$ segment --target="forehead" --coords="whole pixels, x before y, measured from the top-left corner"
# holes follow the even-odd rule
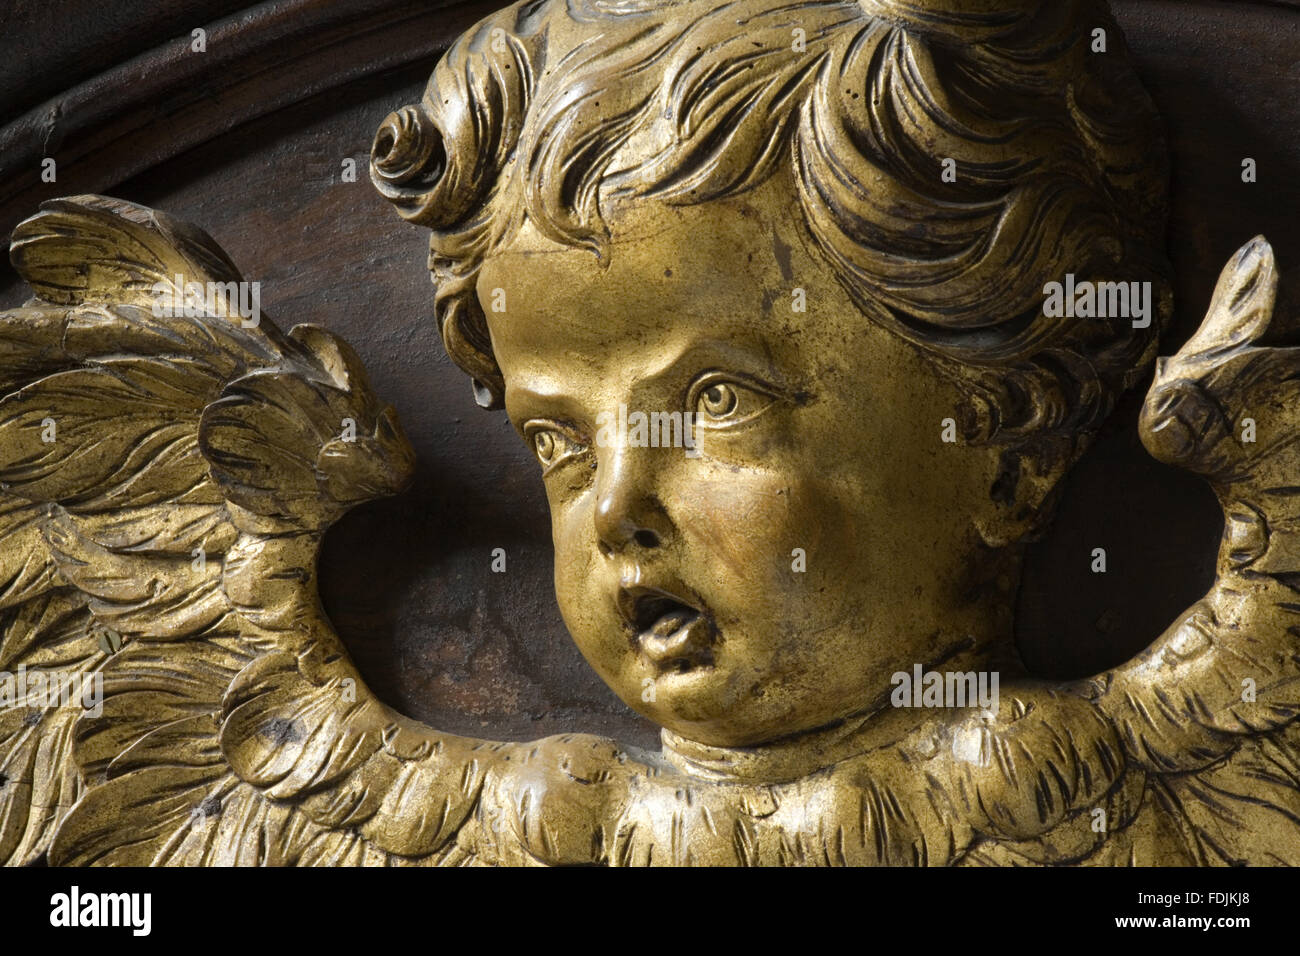
[[[495,354],[506,378],[544,366],[584,364],[594,368],[619,355],[692,338],[776,350],[804,329],[804,316],[791,308],[797,287],[808,297],[834,297],[842,308],[853,309],[825,263],[808,249],[801,220],[787,190],[763,187],[740,196],[691,206],[670,206],[649,200],[622,205],[609,220],[611,237],[600,259],[589,249],[564,246],[543,236],[528,223],[507,246],[487,259],[478,275],[477,292],[487,318]]]

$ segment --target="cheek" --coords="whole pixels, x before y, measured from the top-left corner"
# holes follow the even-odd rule
[[[778,618],[805,614],[809,602],[829,603],[841,600],[854,590],[843,583],[860,577],[859,544],[865,537],[862,517],[848,509],[831,487],[816,477],[794,477],[788,472],[718,469],[699,476],[678,517],[689,543],[688,551],[711,592],[723,607],[752,618],[756,610]]]
[[[590,506],[593,495],[589,492],[561,502],[551,498],[550,503],[557,598],[568,623],[571,614],[589,606],[590,595],[597,591],[596,556]]]
[[[555,566],[554,578],[557,601],[563,618],[572,638],[584,656],[601,677],[612,686],[618,682],[620,672],[630,666],[627,639],[612,599],[615,582],[610,581],[596,545],[593,522],[594,492],[588,491],[564,502],[551,501],[552,529]]]
[[[711,469],[691,483],[689,495],[681,498],[675,525],[695,548],[705,548],[718,578],[745,580],[771,565],[792,524],[788,484],[781,476],[726,469]]]

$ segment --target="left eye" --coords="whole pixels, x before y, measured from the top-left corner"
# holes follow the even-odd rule
[[[567,460],[586,451],[586,446],[573,437],[558,429],[538,423],[527,428],[526,437],[545,473],[550,471]]]
[[[688,403],[694,412],[698,423],[707,427],[725,427],[747,421],[758,415],[776,401],[773,394],[759,388],[730,379],[711,377],[698,383],[694,389],[693,400]]]

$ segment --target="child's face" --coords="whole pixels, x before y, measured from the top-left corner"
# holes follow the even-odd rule
[[[960,395],[913,347],[865,318],[805,241],[787,188],[776,179],[742,196],[687,208],[642,201],[609,215],[613,236],[606,269],[587,251],[552,244],[528,225],[509,247],[483,265],[477,288],[505,380],[508,416],[542,461],[553,522],[556,592],[567,625],[588,662],[630,707],[685,737],[715,745],[748,745],[819,727],[886,700],[893,672],[936,663],[968,639],[1006,625],[971,585],[981,548],[970,520],[994,507],[987,493],[997,473],[994,452],[941,441],[944,419],[956,417]],[[698,457],[682,447],[638,447],[634,430],[617,430],[621,404],[634,427],[636,413],[693,412]],[[795,311],[798,289],[807,311]]]

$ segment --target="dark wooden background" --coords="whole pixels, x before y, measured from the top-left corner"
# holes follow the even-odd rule
[[[263,290],[263,307],[281,325],[318,322],[344,335],[365,359],[379,393],[396,405],[420,459],[412,490],[349,514],[326,538],[321,577],[325,604],[368,681],[395,707],[447,730],[517,739],[579,729],[654,745],[656,730],[624,707],[589,670],[564,631],[552,594],[549,526],[538,471],[502,416],[476,407],[466,378],[445,358],[433,323],[423,235],[400,221],[370,185],[364,168],[373,131],[390,110],[417,98],[441,48],[497,4],[383,0],[279,0],[252,6],[238,0],[5,0],[0,18],[0,234],[53,196],[96,191],[158,207],[205,227]],[[1170,250],[1177,272],[1178,322],[1163,351],[1172,351],[1198,324],[1222,263],[1252,235],[1267,234],[1282,261],[1284,288],[1300,289],[1300,1],[1116,0],[1114,5],[1146,82],[1166,118],[1174,164]],[[1119,661],[1149,642],[1210,583],[1220,527],[1217,508],[1207,488],[1148,459],[1135,438],[1136,395],[1119,409],[1094,449],[1072,476],[1053,534],[1033,548],[1022,592],[1018,640],[1028,662],[1046,676],[1082,675]],[[0,270],[0,307],[18,306],[27,294],[7,264]],[[1094,576],[1089,567],[1093,547],[1107,548],[1109,573]],[[49,155],[59,163],[57,184],[40,183],[40,161]],[[1258,160],[1259,182],[1244,185],[1239,172],[1245,156]],[[506,548],[508,573],[490,573],[491,551]],[[207,30],[207,53],[190,52],[191,30]],[[342,159],[357,160],[358,182],[341,181]]]

